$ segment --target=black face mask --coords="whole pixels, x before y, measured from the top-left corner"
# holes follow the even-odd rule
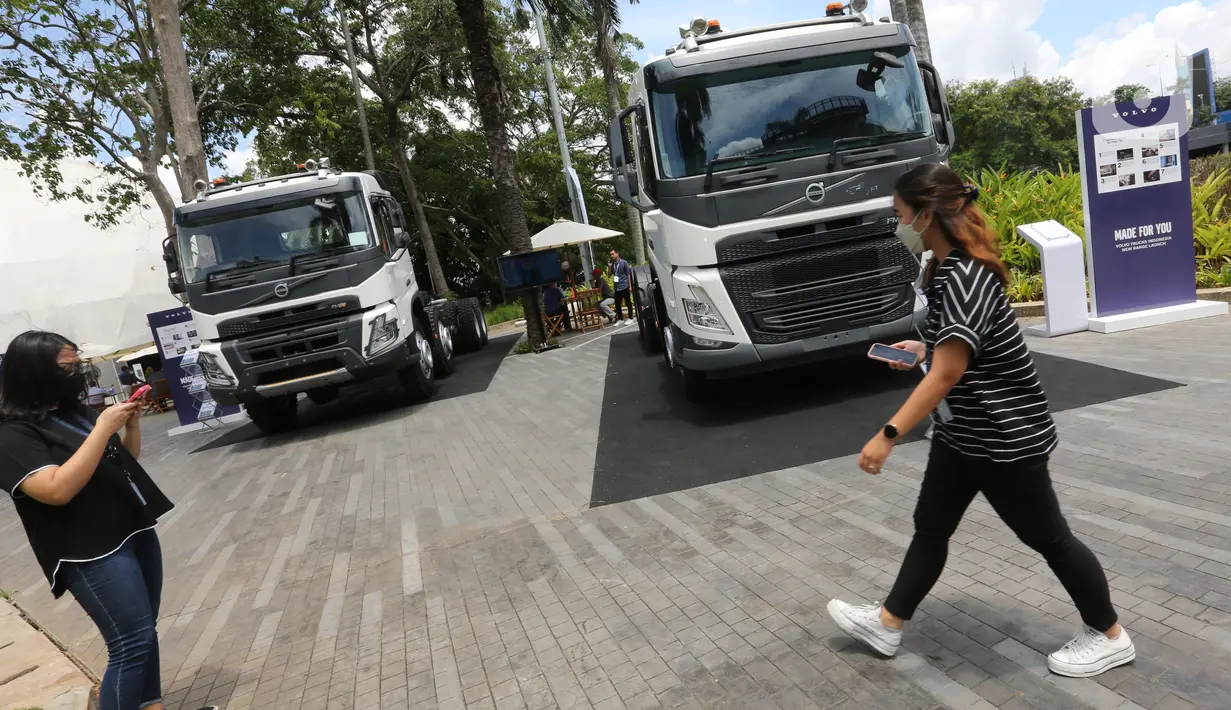
[[[58,379],[58,399],[62,404],[69,405],[77,403],[85,391],[86,385],[86,377],[84,372],[75,370],[71,373],[62,373]]]

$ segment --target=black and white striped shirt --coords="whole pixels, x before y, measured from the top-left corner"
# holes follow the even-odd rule
[[[973,353],[967,370],[945,399],[951,417],[945,420],[935,414],[936,436],[962,453],[1005,463],[1050,453],[1058,442],[1048,402],[1013,311],[997,275],[964,252],[954,249],[937,267],[927,288],[928,312],[924,335],[929,364],[936,344],[955,336],[969,343]]]

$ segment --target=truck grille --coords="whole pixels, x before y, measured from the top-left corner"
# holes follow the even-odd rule
[[[293,330],[287,330],[257,335],[235,341],[238,356],[243,363],[258,364],[307,356],[315,353],[332,350],[348,344],[349,316],[328,321],[318,321]]]
[[[912,312],[915,293],[913,284],[919,273],[919,262],[894,235],[881,232],[880,236],[824,242],[807,249],[787,251],[750,261],[719,265],[721,278],[753,342],[759,344],[777,344],[808,337],[894,321]]]
[[[358,298],[347,297],[325,302],[320,302],[288,308],[267,311],[249,316],[227,320],[218,325],[220,338],[232,338],[260,332],[282,328],[294,324],[303,324],[360,310]]]

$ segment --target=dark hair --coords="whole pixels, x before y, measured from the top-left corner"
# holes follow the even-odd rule
[[[895,192],[899,198],[917,212],[924,209],[931,210],[937,225],[953,247],[960,249],[992,271],[1005,286],[1009,283],[1010,275],[1000,256],[995,234],[981,210],[974,204],[979,195],[978,187],[964,183],[958,174],[943,164],[928,162],[905,173],[895,185]]]
[[[4,365],[0,382],[0,421],[41,421],[48,410],[58,406],[60,394],[59,379],[63,373],[57,362],[58,354],[66,347],[76,350],[77,346],[61,335],[43,331],[27,331],[14,338],[7,349],[3,361]]]

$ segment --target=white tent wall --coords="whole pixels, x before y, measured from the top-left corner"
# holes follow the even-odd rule
[[[59,202],[35,196],[15,163],[0,161],[0,308],[0,352],[15,335],[32,328],[57,331],[98,355],[141,345],[152,340],[146,314],[181,305],[166,289],[166,272],[161,260],[161,244],[165,236],[165,225],[151,198],[146,200],[151,208],[134,210],[114,228],[103,230],[85,221],[93,206],[72,199]],[[100,171],[86,162],[66,162],[60,167],[67,183],[79,184],[86,179],[102,180]]]

